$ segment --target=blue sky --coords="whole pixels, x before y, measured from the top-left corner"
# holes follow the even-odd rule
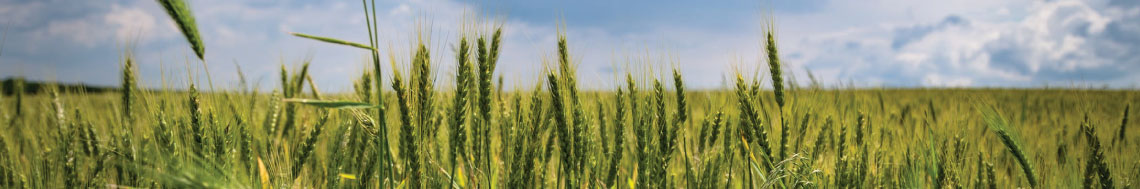
[[[1140,34],[1140,2],[1133,0],[979,0],[939,1],[877,0],[652,1],[648,0],[586,1],[479,0],[475,1],[432,0],[394,1],[379,0],[381,40],[386,46],[381,53],[395,53],[399,65],[406,64],[409,46],[417,30],[428,31],[440,81],[447,82],[453,66],[452,46],[463,31],[484,30],[487,25],[498,24],[505,26],[504,48],[498,72],[513,86],[530,86],[543,70],[544,58],[553,55],[556,33],[565,31],[584,86],[595,88],[612,88],[614,75],[630,71],[681,69],[688,84],[701,88],[723,87],[725,76],[739,71],[751,74],[767,67],[761,63],[760,36],[767,21],[774,19],[784,64],[798,83],[806,83],[808,69],[826,85],[853,83],[860,86],[918,87],[923,86],[1016,87],[1087,85],[1134,88],[1140,79]],[[33,79],[113,85],[119,82],[119,64],[128,49],[138,61],[143,85],[180,87],[185,85],[188,70],[202,78],[205,72],[166,15],[154,1],[120,0],[94,1],[51,0],[0,0],[0,29],[5,37],[0,50],[0,77],[23,76]],[[215,85],[227,87],[237,83],[236,65],[240,65],[250,81],[259,81],[264,90],[277,85],[280,64],[292,67],[308,57],[313,60],[312,76],[325,91],[350,91],[351,81],[366,67],[364,51],[292,37],[285,32],[299,32],[363,42],[367,41],[360,1],[249,0],[190,0],[206,45],[206,62]],[[464,24],[483,19],[483,26],[464,29]],[[430,23],[428,27],[418,27],[416,23]]]

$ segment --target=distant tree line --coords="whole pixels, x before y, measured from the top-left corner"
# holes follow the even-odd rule
[[[8,96],[14,95],[18,91],[19,91],[17,83],[23,83],[22,90],[23,94],[35,94],[46,91],[48,86],[53,83],[47,82],[27,81],[24,78],[10,77],[3,80],[0,85],[3,95]],[[112,87],[94,86],[83,84],[54,83],[56,85],[62,89],[60,91],[65,93],[72,92],[78,92],[80,91],[88,93],[99,93],[117,90],[118,89]]]

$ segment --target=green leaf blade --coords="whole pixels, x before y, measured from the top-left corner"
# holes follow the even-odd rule
[[[372,104],[360,102],[348,101],[326,100],[302,99],[285,99],[282,101],[289,103],[298,103],[306,105],[314,106],[322,108],[341,109],[358,109],[365,108],[363,109],[372,108],[377,108],[378,106]]]
[[[361,44],[347,41],[333,38],[317,36],[300,33],[289,32],[289,34],[299,37],[311,39],[329,43],[350,46],[368,50],[374,50],[374,48],[368,45]]]

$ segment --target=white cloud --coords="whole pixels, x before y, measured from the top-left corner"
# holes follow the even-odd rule
[[[1111,33],[1133,27],[1140,27],[1140,17],[1126,13],[1139,8],[1101,7],[1100,1],[1057,0],[1013,5],[1027,11],[1018,16],[1002,16],[1011,14],[1006,7],[991,8],[999,13],[992,15],[972,15],[954,11],[933,11],[947,13],[942,20],[925,24],[902,23],[853,27],[838,32],[804,33],[790,52],[802,54],[794,60],[807,62],[813,68],[838,69],[839,77],[860,80],[882,80],[895,85],[931,85],[935,86],[958,85],[1035,85],[1043,83],[1090,79],[1120,86],[1125,85],[1128,78],[1120,70],[1135,70],[1140,69],[1134,62],[1140,59],[1140,55],[1120,53],[1120,49],[1140,47],[1140,40],[1128,41]],[[962,24],[946,24],[959,19]],[[922,83],[906,83],[918,79]],[[882,44],[887,40],[892,41],[890,45]]]
[[[400,5],[396,7],[391,9],[389,12],[390,15],[401,15],[410,14],[412,10],[411,11],[411,7],[406,4],[400,4]]]
[[[938,74],[928,74],[922,79],[925,86],[944,87],[970,87],[973,83],[973,79],[966,77],[949,77]]]
[[[67,7],[62,10],[55,10],[66,6],[56,6],[57,3],[69,3],[67,2],[41,1],[35,1],[26,3],[12,2],[8,4],[0,3],[0,16],[5,27],[15,30],[8,31],[10,36],[24,38],[18,41],[23,52],[34,54],[58,53],[62,46],[87,48],[104,47],[112,47],[129,42],[147,42],[156,37],[169,37],[174,35],[155,27],[154,11],[148,11],[139,4],[89,4],[79,3],[71,4],[82,8]],[[56,13],[52,11],[62,11],[72,9],[82,10],[64,13]]]
[[[39,35],[45,38],[67,39],[87,47],[94,47],[99,42],[101,42],[108,33],[99,29],[101,25],[95,23],[95,19],[87,18],[78,19],[55,21],[50,22],[41,32]]]
[[[41,10],[45,8],[45,6],[43,2],[36,1],[28,2],[5,1],[0,3],[0,15],[4,16],[3,22],[7,25],[9,24],[13,26],[25,26],[33,24],[40,19],[36,18],[40,12],[37,10]]]
[[[115,40],[120,41],[142,40],[145,41],[150,39],[145,36],[152,36],[160,33],[155,28],[155,17],[136,7],[123,7],[119,5],[112,5],[111,11],[103,16],[103,21],[108,25],[115,27]]]

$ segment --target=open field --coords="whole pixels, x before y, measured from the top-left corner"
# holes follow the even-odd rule
[[[929,187],[1031,186],[1021,165],[995,128],[986,123],[983,109],[991,107],[1000,115],[1031,169],[1039,188],[1070,188],[1107,181],[1118,187],[1134,186],[1140,169],[1137,132],[1135,112],[1125,117],[1126,108],[1140,97],[1136,91],[984,89],[901,89],[827,90],[806,88],[789,90],[782,109],[769,90],[717,91],[691,91],[679,96],[675,87],[658,86],[647,77],[618,92],[580,92],[578,100],[567,94],[553,94],[545,87],[527,91],[491,91],[489,122],[483,121],[473,92],[463,114],[455,114],[454,91],[437,91],[430,110],[420,112],[423,101],[401,104],[394,91],[385,91],[384,116],[376,116],[376,109],[349,108],[331,109],[281,101],[284,95],[246,92],[204,93],[166,92],[104,93],[44,93],[33,96],[9,96],[2,99],[4,126],[0,184],[6,187],[57,188],[66,186],[207,187],[407,187],[417,185],[428,188],[446,187],[453,179],[459,187],[569,187],[634,186],[703,188],[740,187]],[[376,100],[375,93],[324,96],[320,99]],[[1106,169],[1111,176],[1086,180],[1086,174],[1099,174],[1091,166]],[[297,91],[292,98],[318,98],[315,94]],[[1094,129],[1090,135],[1082,132],[1082,124]],[[419,181],[408,180],[417,173]]]
[[[283,66],[271,93],[250,89],[239,71],[243,88],[215,88],[210,78],[189,78],[188,89],[141,89],[134,55],[124,52],[120,87],[100,93],[83,88],[35,84],[38,90],[26,91],[24,80],[5,81],[0,106],[0,188],[646,188],[1135,188],[1140,182],[1140,129],[1136,129],[1140,90],[957,88],[935,89],[895,89],[800,86],[786,76],[770,26],[764,33],[764,74],[733,73],[727,89],[691,90],[679,70],[621,73],[612,90],[584,90],[577,80],[576,61],[569,50],[574,41],[560,34],[553,54],[536,85],[505,90],[496,69],[503,30],[497,26],[460,34],[455,42],[454,73],[441,74],[426,42],[413,43],[406,57],[381,52],[374,5],[364,11],[370,41],[366,44],[298,33],[291,35],[370,51],[369,70],[354,76],[353,92],[322,94],[309,75],[310,64]],[[200,62],[207,53],[185,1],[160,0]],[[397,70],[381,70],[382,64],[391,64]]]

